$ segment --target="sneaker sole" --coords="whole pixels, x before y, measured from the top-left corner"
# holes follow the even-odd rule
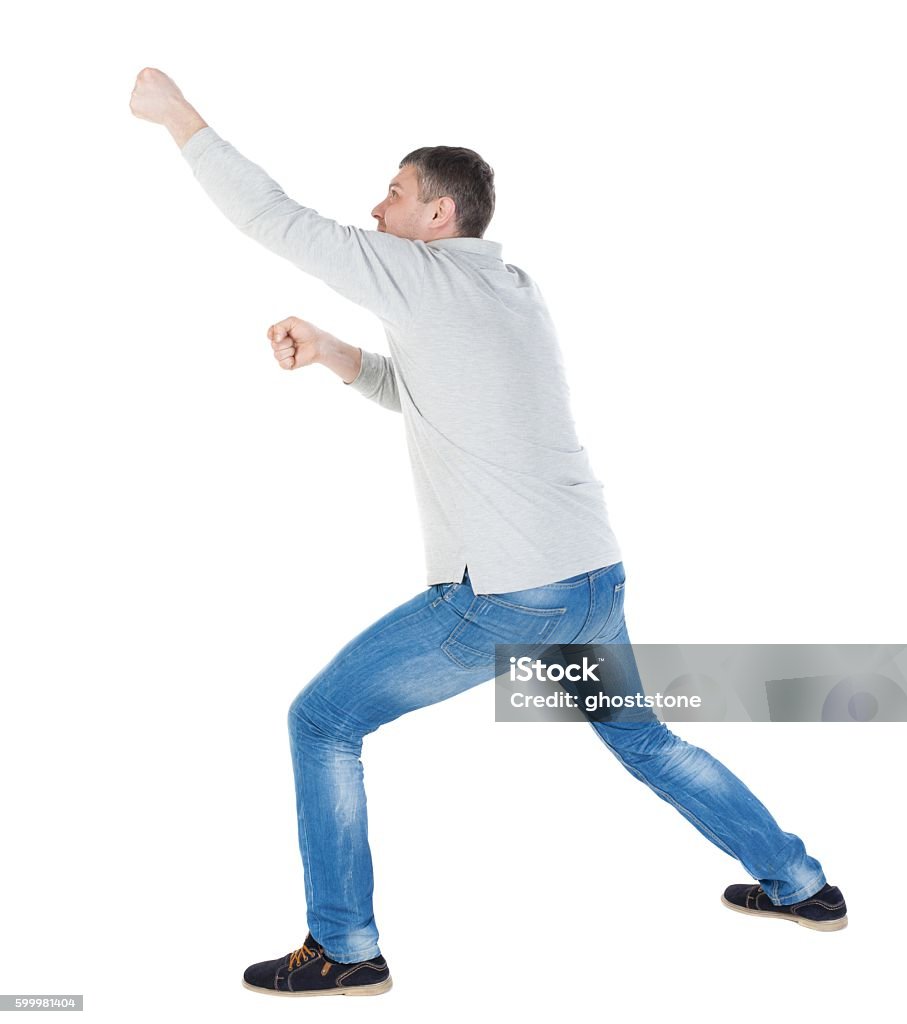
[[[729,901],[722,894],[721,902],[730,909],[742,914],[791,922],[813,930],[824,931],[836,931],[847,927],[848,921],[846,914],[841,918],[829,921],[813,921],[788,914],[763,910],[754,910],[741,907]]]
[[[370,985],[351,986],[346,988],[338,987],[329,989],[292,992],[282,991],[251,985],[243,979],[242,985],[253,992],[286,997],[330,996],[334,995],[347,996],[370,996],[383,994],[392,988],[392,978],[388,977],[385,981]]]

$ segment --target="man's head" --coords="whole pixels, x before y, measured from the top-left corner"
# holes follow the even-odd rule
[[[426,242],[445,237],[482,237],[493,215],[495,204],[494,171],[475,151],[459,147],[436,146],[420,148],[409,153],[400,163],[398,173],[390,183],[386,198],[371,212],[378,222],[378,229],[402,237]]]

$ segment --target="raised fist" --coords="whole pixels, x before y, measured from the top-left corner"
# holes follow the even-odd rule
[[[158,69],[146,67],[139,72],[130,100],[130,109],[135,116],[162,125],[179,109],[188,105],[181,91],[171,78]]]

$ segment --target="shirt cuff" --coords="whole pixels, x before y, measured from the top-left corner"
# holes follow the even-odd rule
[[[220,137],[216,131],[209,126],[205,126],[193,134],[180,150],[182,156],[191,164],[195,163],[208,148],[216,142],[220,141]]]
[[[381,383],[385,369],[384,361],[378,353],[361,348],[361,366],[357,376],[352,382],[342,382],[348,386],[368,397],[376,391]]]

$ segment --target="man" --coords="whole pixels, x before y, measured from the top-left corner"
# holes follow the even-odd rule
[[[373,879],[361,758],[363,736],[408,712],[446,699],[495,676],[495,643],[607,644],[622,652],[626,681],[640,687],[623,613],[625,574],[601,490],[575,433],[558,344],[542,295],[527,273],[502,261],[500,244],[483,238],[494,209],[493,171],[476,152],[458,147],[425,147],[405,156],[373,214],[377,232],[340,225],[291,200],[275,181],[209,127],[167,75],[150,67],[139,73],[130,105],[135,116],[166,126],[207,194],[240,230],[383,319],[391,357],[358,349],[293,316],[268,330],[276,361],[287,370],[321,362],[359,394],[403,415],[424,535],[428,588],[354,637],[297,696],[290,707],[289,725],[309,931],[301,947],[282,957],[249,966],[243,984],[258,991],[287,995],[378,994],[392,986],[372,910]],[[845,900],[795,834],[786,833],[739,779],[704,750],[686,743],[648,712],[633,719],[589,723],[623,766],[686,817],[707,839],[738,860],[759,884],[731,885],[721,899],[733,909],[829,931],[846,925]]]

